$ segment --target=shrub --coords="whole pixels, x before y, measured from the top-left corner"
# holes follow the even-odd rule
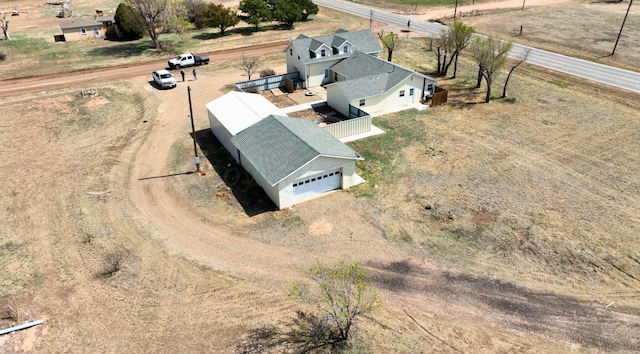
[[[266,69],[262,69],[259,73],[261,78],[275,75],[276,73],[274,69],[270,68],[264,68]]]

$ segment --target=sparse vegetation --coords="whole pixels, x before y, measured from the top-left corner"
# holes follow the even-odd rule
[[[270,68],[265,68],[259,71],[261,72],[259,73],[261,78],[264,77],[266,77],[276,75],[276,73],[274,69]]]
[[[106,253],[104,257],[104,263],[100,271],[96,272],[96,277],[103,278],[107,278],[112,276],[116,273],[122,268],[126,253],[124,250],[117,250]]]
[[[177,93],[143,90],[139,82],[100,86],[100,97],[76,100],[77,88],[2,99],[2,154],[0,213],[0,302],[51,319],[46,332],[37,331],[34,351],[67,352],[71,347],[96,352],[108,350],[186,352],[224,352],[244,340],[256,345],[239,348],[242,353],[295,351],[327,342],[328,318],[303,307],[291,318],[294,308],[281,285],[298,279],[293,269],[315,257],[329,264],[342,256],[367,268],[367,281],[385,301],[373,317],[361,316],[354,345],[340,350],[377,353],[452,352],[566,352],[576,348],[590,352],[631,352],[636,349],[640,252],[637,235],[640,163],[637,157],[638,96],[522,65],[509,80],[511,101],[495,99],[491,105],[482,104],[486,90],[474,88],[476,65],[463,53],[457,78],[440,83],[449,90],[449,105],[422,111],[408,111],[373,119],[387,133],[349,144],[367,159],[357,164],[366,184],[285,210],[260,209],[251,215],[239,201],[243,197],[254,205],[260,203],[240,171],[206,126],[206,113],[194,111],[202,123],[200,144],[211,144],[202,160],[212,164],[206,176],[176,174],[193,169],[192,149],[185,118]],[[65,43],[64,47],[14,34],[15,40],[0,42],[0,47],[17,66],[29,56],[41,60],[29,43],[44,47],[42,55],[52,61],[88,51],[91,57],[73,62],[80,67],[103,59],[106,53],[135,53],[133,58],[150,59],[149,38],[98,54],[88,44]],[[393,57],[401,65],[433,73],[436,58],[425,58],[411,38]],[[170,217],[155,224],[147,221],[148,206],[168,200],[175,203],[181,231],[167,232]],[[94,280],[95,273],[109,264],[105,256],[123,244],[133,255],[122,259],[111,279]],[[220,81],[238,62],[211,67],[210,93],[217,93],[226,82]],[[195,32],[197,48],[206,48],[218,31]],[[29,344],[17,335],[6,338],[9,349]],[[160,197],[140,206],[131,192]],[[151,146],[157,161],[134,159]],[[508,70],[499,70],[493,83],[499,91]],[[265,39],[252,33],[239,39],[249,44]],[[245,252],[235,264],[219,255]],[[228,46],[236,31],[214,45]],[[103,196],[86,192],[112,190]],[[581,331],[575,330],[577,313]]]
[[[252,75],[259,71],[263,63],[260,57],[245,57],[244,54],[242,60],[238,64],[238,68],[243,72],[242,76],[247,76],[247,80],[251,80]]]
[[[365,316],[375,310],[380,305],[375,289],[368,284],[366,278],[366,273],[357,263],[351,264],[342,261],[332,266],[319,263],[303,272],[311,279],[314,285],[310,287],[302,283],[295,283],[291,288],[290,296],[311,306],[314,312],[310,314],[304,314],[304,310],[298,317],[303,319],[309,318],[296,330],[307,334],[308,341],[301,350],[305,352],[311,350],[346,342],[351,338],[351,331],[358,318]]]

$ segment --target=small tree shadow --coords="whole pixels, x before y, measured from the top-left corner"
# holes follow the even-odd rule
[[[338,337],[329,324],[328,319],[301,311],[297,311],[296,316],[285,323],[286,330],[280,330],[273,326],[265,326],[251,330],[249,336],[236,347],[236,352],[244,354],[255,353],[281,352],[302,353],[336,353],[347,346],[347,342]]]

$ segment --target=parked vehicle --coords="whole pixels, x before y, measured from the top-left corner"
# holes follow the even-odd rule
[[[152,71],[152,76],[155,83],[161,88],[171,88],[176,87],[177,84],[175,79],[169,71],[165,70],[158,70],[153,72]]]
[[[11,16],[19,16],[19,12],[18,11],[14,9],[11,14]]]
[[[194,55],[193,53],[186,53],[178,56],[177,58],[169,60],[168,63],[170,69],[179,69],[185,67],[200,65],[205,65],[209,63],[209,57],[201,56]]]

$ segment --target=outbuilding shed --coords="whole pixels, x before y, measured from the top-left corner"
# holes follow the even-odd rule
[[[273,114],[275,115],[286,116],[279,108],[261,95],[252,93],[238,92],[233,91],[226,94],[212,101],[205,105],[207,109],[208,113],[211,131],[237,162],[239,162],[239,156],[236,146],[232,143],[231,138],[266,117]]]
[[[346,189],[365,181],[355,172],[355,162],[364,159],[355,151],[310,121],[283,116],[270,115],[230,139],[238,149],[240,163],[252,176],[257,184],[261,186],[278,207],[282,209],[336,189]]]

